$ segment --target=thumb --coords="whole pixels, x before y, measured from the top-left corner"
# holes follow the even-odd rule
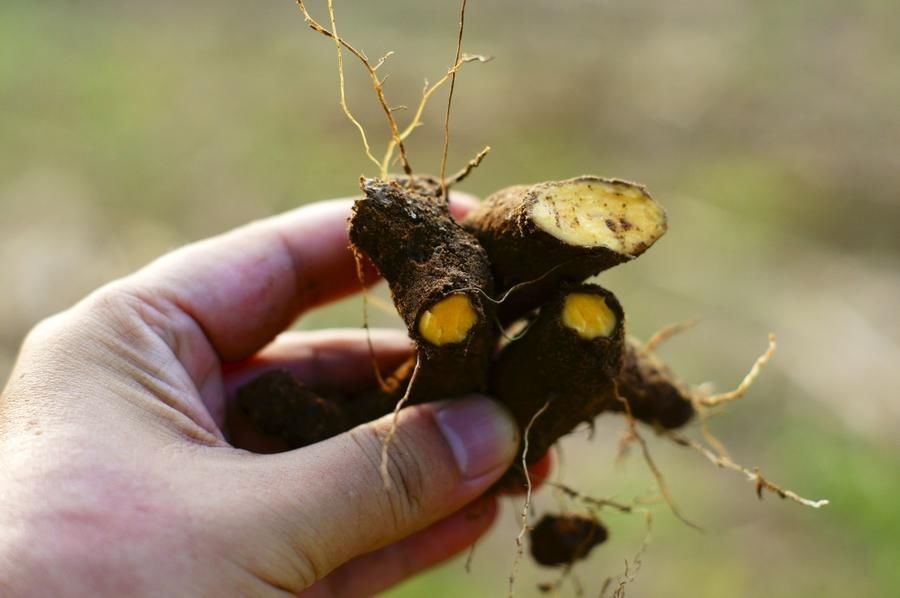
[[[485,492],[503,474],[516,454],[520,436],[514,418],[498,403],[487,398],[475,397],[409,407],[399,413],[396,433],[387,453],[387,467],[392,487],[386,490],[380,471],[382,444],[394,419],[390,415],[330,439],[299,450],[259,458],[252,468],[265,477],[255,488],[254,513],[247,513],[253,521],[254,536],[262,532],[270,537],[260,539],[266,552],[273,550],[281,557],[289,551],[294,558],[289,560],[290,581],[280,571],[266,571],[267,578],[284,579],[284,587],[298,590],[306,587],[349,559],[399,540],[450,515]],[[278,559],[268,560],[268,566],[277,566]]]

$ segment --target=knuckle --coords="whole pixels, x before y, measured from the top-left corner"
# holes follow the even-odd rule
[[[39,321],[26,335],[23,343],[25,347],[40,346],[58,343],[60,339],[83,333],[90,328],[82,325],[86,322],[95,324],[102,323],[117,329],[133,327],[133,315],[140,310],[141,299],[120,283],[116,282],[102,287],[85,298],[75,306]]]
[[[85,299],[84,306],[88,314],[116,322],[127,318],[140,308],[141,299],[121,283],[115,282],[100,288]]]
[[[39,346],[47,342],[51,342],[60,335],[64,328],[65,312],[50,316],[36,323],[27,333],[23,342],[23,347],[28,348],[28,347]]]

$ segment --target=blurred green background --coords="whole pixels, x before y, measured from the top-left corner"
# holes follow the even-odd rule
[[[699,317],[703,324],[668,344],[661,353],[687,380],[732,387],[763,348],[770,329],[779,335],[779,353],[751,393],[712,424],[740,461],[807,496],[832,499],[822,512],[755,496],[751,484],[687,451],[651,437],[650,444],[684,511],[707,530],[703,535],[683,526],[660,505],[651,545],[629,593],[634,596],[889,596],[900,589],[900,211],[900,9],[895,0],[682,0],[495,0],[469,3],[465,50],[496,56],[491,64],[466,66],[458,80],[449,166],[455,170],[487,143],[494,151],[463,187],[481,195],[511,184],[593,173],[642,181],[670,212],[670,233],[642,259],[602,276],[628,308],[630,332],[645,338],[665,323]],[[307,30],[291,1],[202,3],[3,0],[0,11],[0,381],[6,377],[22,336],[37,321],[171,248],[316,199],[355,194],[357,176],[371,173],[354,130],[339,111],[333,44]],[[452,60],[457,2],[346,2],[337,3],[341,32],[375,58],[392,49],[386,93],[395,104],[415,105],[425,78],[438,79]],[[619,466],[613,462],[624,422],[601,417],[593,442],[581,433],[563,446],[564,479],[584,492],[627,500],[654,487],[637,452]],[[518,503],[509,500],[495,530],[476,550],[471,575],[458,560],[398,588],[392,596],[503,596],[514,549]],[[619,575],[642,539],[641,520],[610,514],[611,540],[574,571],[588,595],[597,595],[605,577]],[[423,172],[438,170],[442,96],[410,143],[413,166]],[[367,81],[357,65],[349,64],[349,101],[382,149],[386,131]],[[360,303],[353,299],[299,321],[299,327],[360,326]],[[519,594],[527,597],[556,573],[526,564],[520,569]],[[537,497],[538,512],[559,506],[551,491]],[[311,1],[311,9],[324,18],[324,2]],[[397,323],[391,315],[374,312],[380,323]]]

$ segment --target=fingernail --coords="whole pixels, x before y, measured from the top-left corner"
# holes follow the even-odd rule
[[[504,407],[495,401],[482,397],[475,396],[443,402],[437,409],[434,416],[439,428],[450,446],[460,471],[466,479],[476,478],[497,469],[508,467],[514,457],[518,447],[518,427],[511,415]]]

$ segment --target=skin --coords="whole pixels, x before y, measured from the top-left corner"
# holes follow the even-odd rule
[[[405,408],[389,458],[393,489],[385,492],[378,469],[382,437],[390,426],[388,417],[301,450],[279,452],[233,408],[234,389],[256,373],[273,366],[287,367],[308,383],[348,390],[372,383],[372,363],[362,330],[283,332],[299,315],[359,290],[353,261],[346,244],[350,199],[314,204],[177,250],[133,274],[101,288],[71,308],[38,324],[25,340],[0,402],[0,593],[4,596],[164,595],[335,596],[374,594],[458,553],[489,529],[497,511],[496,498],[482,496],[514,459],[518,437],[509,414],[484,396]],[[385,372],[410,354],[410,343],[401,331],[373,331],[376,359]],[[473,199],[459,196],[452,201],[457,218],[474,206]],[[546,462],[534,474],[546,476]]]

